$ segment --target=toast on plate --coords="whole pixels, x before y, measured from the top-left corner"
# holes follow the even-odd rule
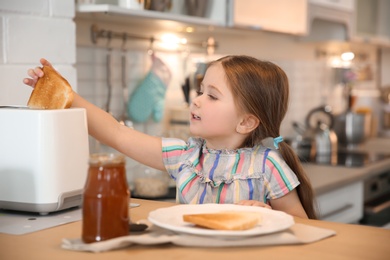
[[[183,220],[201,227],[218,230],[246,230],[250,229],[254,227],[262,222],[262,217],[261,213],[257,212],[241,211],[231,211],[227,212],[206,213],[196,214],[187,214],[183,215]]]

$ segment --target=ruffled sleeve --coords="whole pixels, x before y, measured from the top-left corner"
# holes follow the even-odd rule
[[[287,164],[280,154],[276,151],[272,150],[268,150],[268,153],[265,157],[264,162],[266,178],[265,181],[266,195],[267,199],[274,199],[279,198],[285,195],[298,186],[300,183],[296,175]]]
[[[194,160],[198,160],[200,150],[202,145],[202,139],[191,138],[186,142],[180,139],[172,138],[162,138],[162,146],[163,160],[166,169],[172,178],[176,180],[177,176],[181,169],[182,165],[187,163],[192,164]]]

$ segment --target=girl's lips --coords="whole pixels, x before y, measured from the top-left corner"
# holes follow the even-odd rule
[[[201,118],[193,113],[191,113],[192,120],[193,119],[198,120],[202,119]]]

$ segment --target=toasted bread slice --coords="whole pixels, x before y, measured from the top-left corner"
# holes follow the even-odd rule
[[[71,107],[73,100],[73,92],[72,88],[66,79],[61,76],[57,71],[52,68],[48,66],[43,66],[44,76],[38,79],[34,89],[31,94],[27,104],[29,108],[40,109],[62,109]]]
[[[187,214],[183,215],[183,220],[186,222],[192,223],[199,226],[217,230],[245,230],[250,229],[261,223],[262,219],[262,215],[258,212],[238,211],[230,211],[228,212],[207,213],[201,214]]]

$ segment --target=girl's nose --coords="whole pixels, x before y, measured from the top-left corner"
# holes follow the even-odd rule
[[[197,96],[191,100],[193,101],[191,102],[194,106],[199,107],[200,103],[200,97],[202,96]]]

